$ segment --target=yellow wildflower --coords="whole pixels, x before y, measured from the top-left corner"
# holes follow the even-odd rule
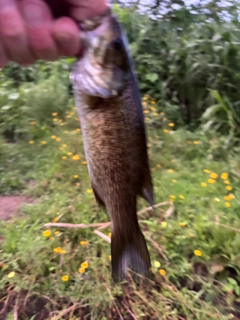
[[[199,257],[202,256],[202,252],[200,250],[196,249],[195,251],[194,249],[194,254]]]
[[[112,234],[113,233],[108,233],[108,237],[111,238]]]
[[[88,189],[87,192],[88,194],[92,194],[93,193],[92,189]]]
[[[58,114],[59,113],[56,112],[52,113],[52,117],[53,115],[54,117],[58,115]]]
[[[204,169],[203,172],[208,173],[210,173],[210,170],[206,169]]]
[[[82,241],[84,240],[80,241],[80,245],[85,246],[83,245],[88,245],[89,242],[87,241]]]
[[[229,194],[228,197],[229,200],[231,200],[235,198],[236,197],[232,194]]]
[[[30,123],[31,125],[35,125],[37,123],[35,121],[31,121]]]
[[[54,234],[57,235],[61,232],[59,231],[55,231]]]
[[[185,222],[180,222],[179,225],[183,227],[187,225],[186,224]]]
[[[57,222],[58,221],[58,217],[54,217],[56,218],[53,218],[53,222]]]
[[[176,125],[174,123],[170,123],[168,124],[170,127],[174,127]]]
[[[144,110],[144,114],[148,114],[149,112],[149,110]]]
[[[230,181],[226,180],[224,180],[225,185],[226,184],[230,184]]]
[[[59,142],[61,141],[61,138],[58,137],[57,139],[56,137],[56,141]]]
[[[41,144],[44,145],[48,143],[46,141],[42,141]]]
[[[161,221],[161,226],[164,228],[166,228],[167,224],[167,222],[163,221],[162,223]]]
[[[147,121],[151,120],[147,117],[144,119]]]
[[[87,261],[83,261],[85,262],[81,263],[81,267],[86,269],[87,267],[88,269],[89,265]]]
[[[13,278],[15,276],[15,272],[13,271],[8,274],[8,278]]]
[[[66,250],[62,249],[58,252],[61,254],[66,254]]]
[[[232,190],[232,186],[228,185],[227,187],[226,185],[226,190],[231,191]]]
[[[170,131],[166,129],[163,130],[164,133],[168,133]]]
[[[193,142],[195,145],[199,145],[201,143],[199,141],[195,141]]]
[[[217,177],[219,176],[215,173],[213,171],[210,175],[210,178],[215,179],[219,178]]]
[[[172,181],[173,183],[177,183],[177,180],[173,179]]]
[[[32,139],[30,142],[29,140],[29,144],[34,144],[34,141]]]
[[[77,154],[72,156],[72,160],[76,160],[75,161],[80,159],[80,155]]]
[[[162,264],[158,261],[153,261],[153,266],[157,268],[159,268],[161,265]]]
[[[63,144],[62,146],[63,148],[67,147],[67,144]]]
[[[54,134],[53,136],[52,134],[51,139],[56,139],[57,138]]]
[[[173,169],[169,169],[168,172],[170,173],[174,173],[174,170]]]
[[[58,118],[53,118],[53,122],[57,122],[58,120]]]
[[[66,160],[67,157],[66,156],[62,156],[62,159],[65,160]]]
[[[54,248],[54,250],[55,253],[60,253],[61,249],[62,251],[61,247],[58,247]]]
[[[179,195],[180,200],[181,199],[182,199],[186,198],[182,195]]]
[[[190,237],[194,237],[194,234],[192,233],[189,234]]]
[[[201,184],[202,187],[206,187],[207,185],[207,183],[203,182]]]
[[[159,271],[160,275],[164,277],[165,275],[166,277],[166,271],[164,269],[160,269]]]
[[[215,198],[213,199],[217,202],[220,202],[220,199],[219,198]]]
[[[87,163],[87,161],[82,161],[82,164],[86,165]]]
[[[111,254],[109,257],[110,262],[112,259]]]
[[[208,179],[208,183],[214,184],[216,181],[213,179]]]
[[[81,274],[85,273],[86,269],[82,267],[78,269],[78,272]]]
[[[76,179],[80,177],[77,175],[72,176]]]
[[[76,132],[80,132],[81,130],[79,128],[74,131]]]
[[[45,237],[49,237],[51,235],[51,231],[49,230],[45,230],[43,233],[44,238]]]
[[[231,207],[231,203],[227,202],[225,204],[226,207]]]
[[[153,114],[154,116],[158,116],[158,113],[154,112]]]
[[[61,276],[63,277],[61,278],[63,282],[67,282],[69,280],[69,276],[67,275],[63,275],[65,276]]]
[[[225,172],[221,174],[221,178],[224,180],[227,180],[228,178],[228,173]]]

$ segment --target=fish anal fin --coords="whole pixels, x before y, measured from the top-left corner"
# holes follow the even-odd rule
[[[147,167],[144,171],[143,181],[142,182],[141,195],[153,208],[154,204],[154,198],[153,185],[150,170],[148,165]]]
[[[97,203],[100,207],[105,209],[106,207],[104,202],[99,195],[97,191],[97,189],[92,183],[92,189]]]

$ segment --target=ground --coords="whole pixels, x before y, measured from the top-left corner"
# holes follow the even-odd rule
[[[0,196],[0,220],[8,220],[12,217],[14,216],[18,216],[20,209],[22,205],[30,202],[30,199],[24,196]]]

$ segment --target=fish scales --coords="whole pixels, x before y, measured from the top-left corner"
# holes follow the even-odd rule
[[[119,49],[113,58],[104,56],[105,48],[105,55],[113,53],[111,45],[116,38],[119,44],[119,36],[123,37],[121,27],[112,13],[105,22],[105,29],[99,31],[95,34],[91,32],[91,41],[89,40],[84,58],[78,62],[71,77],[75,93],[77,108],[80,120],[89,175],[96,200],[99,204],[107,209],[111,220],[112,228],[111,250],[112,256],[112,271],[114,280],[118,281],[126,277],[128,268],[147,276],[151,265],[150,259],[145,240],[140,229],[137,218],[137,196],[142,196],[153,206],[153,188],[148,159],[142,107],[136,80],[133,71],[130,58],[123,40]],[[92,46],[96,45],[99,38],[99,51],[103,55],[102,59],[110,59],[112,64],[103,66],[96,63]],[[101,67],[106,69],[106,74],[96,77]],[[110,82],[106,76],[107,72],[112,77]],[[105,76],[108,83],[101,81]],[[88,34],[84,40],[88,42]],[[117,68],[113,63],[115,60]]]

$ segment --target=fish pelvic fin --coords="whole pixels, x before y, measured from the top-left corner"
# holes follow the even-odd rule
[[[148,277],[150,274],[151,263],[150,258],[145,239],[139,227],[137,232],[133,231],[128,241],[125,237],[121,237],[120,235],[116,236],[114,231],[111,238],[111,244],[112,266],[112,275],[114,282],[119,282],[127,278],[127,274],[128,268],[133,271],[144,276]]]

